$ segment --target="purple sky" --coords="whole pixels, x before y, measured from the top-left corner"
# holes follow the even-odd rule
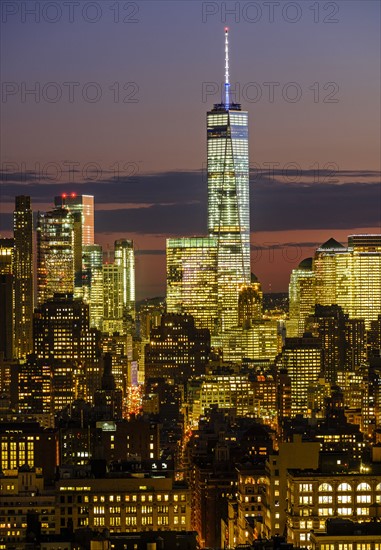
[[[220,100],[218,89],[223,78],[223,30],[226,23],[231,29],[231,81],[239,84],[240,100],[250,115],[250,139],[253,269],[262,281],[265,290],[286,290],[290,270],[319,243],[331,236],[343,241],[352,232],[380,231],[380,22],[380,3],[375,1],[301,2],[149,2],[33,2],[2,2],[1,47],[2,88],[1,109],[1,164],[4,172],[0,200],[2,235],[9,234],[14,194],[31,194],[35,210],[50,208],[55,194],[69,190],[94,194],[97,206],[96,221],[97,240],[107,248],[119,236],[134,238],[138,250],[137,297],[163,294],[165,285],[165,236],[206,232],[206,181],[204,172],[206,146],[205,111]],[[238,7],[235,14],[224,14],[224,8]],[[37,96],[25,93],[37,85]],[[24,13],[35,6],[38,14]]]

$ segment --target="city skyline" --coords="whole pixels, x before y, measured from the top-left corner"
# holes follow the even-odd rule
[[[32,15],[27,26],[9,14],[3,38],[10,54],[4,60],[3,81],[20,83],[18,91],[7,88],[1,108],[4,113],[2,159],[3,177],[0,203],[2,236],[10,236],[13,195],[31,195],[34,210],[49,210],[53,196],[65,191],[95,195],[97,241],[107,250],[119,238],[133,239],[137,252],[137,299],[165,294],[165,237],[191,236],[206,232],[206,140],[202,132],[207,108],[223,96],[223,55],[219,37],[226,23],[232,31],[232,89],[239,82],[242,107],[250,112],[250,171],[252,270],[262,282],[264,291],[286,291],[290,272],[319,245],[332,237],[344,243],[350,233],[376,233],[380,231],[379,138],[379,69],[377,61],[379,6],[374,3],[337,3],[338,13],[329,17],[328,10],[318,13],[303,8],[301,20],[292,24],[293,10],[282,14],[275,9],[273,24],[264,8],[260,21],[250,24],[255,12],[232,14],[211,13],[214,3],[184,4],[182,18],[175,4],[164,17],[164,4],[138,3],[137,24],[113,24],[114,12],[103,10],[103,20],[92,26],[81,17],[68,27],[64,16],[57,26],[42,20],[34,25]],[[52,104],[42,94],[38,103],[28,94],[22,102],[21,82],[58,83],[69,81],[98,82],[102,89],[102,102],[60,100]],[[44,59],[51,71],[25,69],[16,39],[21,29],[34,39],[37,31],[50,40],[50,51],[42,50],[43,41],[33,40],[30,55]],[[90,39],[100,24],[106,34],[115,31],[102,56],[85,49],[80,32]],[[116,91],[108,89],[116,82],[136,82],[139,88],[136,103],[114,102]],[[23,122],[30,125],[38,119],[39,150],[34,150],[34,140],[26,140],[27,132],[16,143],[13,131]],[[66,54],[60,53],[61,77],[52,64],[61,33],[69,31],[74,40]],[[288,87],[289,96],[280,93],[284,85],[294,81],[303,91],[299,102],[288,100],[298,88]],[[187,123],[187,134],[180,132],[185,103],[195,113]],[[55,122],[61,129],[53,143],[47,144],[44,137]],[[75,44],[80,47],[87,66],[72,62]],[[102,125],[104,139],[113,128],[117,133],[107,143],[94,128],[95,119]],[[69,147],[65,128],[68,120],[77,120]],[[367,29],[360,43],[351,40],[354,27]],[[141,44],[140,32],[146,43],[133,57],[126,46]],[[179,48],[188,71],[175,64]],[[38,164],[44,176],[39,184],[33,172]],[[155,115],[157,122],[148,132],[147,123]],[[252,101],[259,84],[262,99]],[[337,94],[334,87],[323,89],[328,82],[339,85]],[[162,119],[170,107],[174,118]],[[270,102],[271,81],[274,85],[274,101]],[[24,183],[19,175],[31,170]],[[62,170],[54,182],[48,176]],[[97,180],[81,183],[86,175]],[[329,93],[336,102],[323,101]],[[201,39],[193,41],[191,28]],[[66,173],[74,163],[76,172]],[[172,32],[164,32],[175,22]],[[91,63],[93,53],[99,63]],[[161,108],[153,113],[158,102]]]

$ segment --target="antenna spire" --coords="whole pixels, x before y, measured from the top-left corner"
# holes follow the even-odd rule
[[[225,106],[226,110],[229,110],[230,104],[230,95],[229,62],[229,28],[225,26]]]

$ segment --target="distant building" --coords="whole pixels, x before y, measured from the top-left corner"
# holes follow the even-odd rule
[[[251,281],[250,285],[245,285],[241,287],[238,299],[238,322],[239,326],[246,328],[250,327],[253,321],[257,321],[262,319],[262,306],[263,294],[261,284],[253,273],[251,275]]]
[[[323,370],[323,352],[320,340],[307,335],[302,338],[287,338],[280,357],[278,361],[281,368],[286,369],[291,382],[291,417],[299,414],[308,415],[308,390],[309,386],[316,384]]]
[[[75,193],[64,193],[60,196],[56,196],[54,202],[56,208],[62,208],[69,211],[73,220],[73,244],[74,266],[74,293],[76,297],[83,297],[84,283],[86,280],[84,276],[83,256],[85,246],[94,245],[94,197],[89,195],[78,195]]]
[[[124,315],[132,318],[133,320],[135,317],[135,258],[133,241],[124,239],[116,240],[114,245],[115,265],[122,267],[122,294],[124,311]]]
[[[193,315],[197,328],[208,328],[212,333],[217,329],[218,306],[217,275],[217,240],[213,237],[167,238],[167,312],[172,313]]]
[[[298,268],[293,270],[290,277],[289,290],[289,320],[287,323],[287,336],[292,337],[302,337],[306,329],[306,318],[313,313],[316,300],[315,285],[316,276],[313,270],[312,258],[306,258],[299,264]]]
[[[30,196],[17,196],[15,200],[14,223],[14,248],[13,265],[14,287],[14,325],[15,329],[14,344],[14,353],[16,358],[24,358],[31,352],[33,347],[32,334],[33,318],[34,296],[33,273],[33,216],[30,204]]]
[[[13,273],[14,265],[13,261],[14,251],[14,239],[6,239],[2,238],[0,241],[0,353],[5,360],[12,360],[14,356],[14,314],[13,310],[14,298],[14,278]]]
[[[37,224],[37,278],[38,304],[41,305],[49,299],[53,297],[54,293],[74,293],[74,275],[75,271],[74,256],[74,220],[70,211],[65,208],[57,208],[47,213],[38,213]]]
[[[381,234],[375,234],[364,235],[352,235],[348,237],[348,244],[347,248],[336,241],[331,239],[318,248],[315,254],[313,265],[316,281],[316,300],[322,305],[331,305],[336,304],[342,307],[345,313],[349,315],[349,318],[363,319],[368,330],[372,321],[376,320],[381,310]]]
[[[150,378],[171,378],[184,382],[191,376],[203,373],[208,359],[210,348],[210,335],[209,330],[196,328],[193,317],[189,315],[163,314],[160,326],[151,329],[150,343],[145,346],[145,374],[146,380]]]
[[[100,370],[99,366],[100,348],[100,333],[95,329],[90,328],[89,317],[89,306],[80,299],[74,299],[71,294],[56,294],[36,310],[34,317],[34,353],[37,360],[42,361],[49,365],[52,371],[52,385],[53,391],[52,400],[54,410],[58,410],[70,404],[75,398],[82,397],[92,402],[95,390],[100,387]]]

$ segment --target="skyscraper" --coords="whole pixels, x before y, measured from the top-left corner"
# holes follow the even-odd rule
[[[123,267],[114,263],[103,265],[103,313],[102,332],[110,334],[117,332],[121,334],[125,333],[124,311],[123,298]]]
[[[312,268],[312,258],[306,258],[291,272],[289,287],[289,315],[290,319],[287,323],[287,335],[290,337],[302,337],[305,329],[306,318],[313,313],[315,304],[315,273]]]
[[[13,266],[14,288],[14,325],[15,329],[14,344],[14,353],[16,358],[25,358],[27,354],[31,353],[33,346],[32,334],[33,330],[33,218],[29,196],[17,196],[15,201],[14,222],[14,249]]]
[[[64,193],[60,196],[56,196],[54,201],[56,208],[65,208],[71,213],[73,220],[74,239],[73,243],[74,263],[74,277],[75,295],[79,297],[83,297],[83,285],[84,281],[83,268],[83,255],[85,246],[94,244],[94,197],[90,195],[78,195],[75,193]]]
[[[53,298],[47,299],[34,313],[34,351],[36,359],[42,365],[50,367],[52,373],[53,409],[58,410],[68,405],[76,398],[83,398],[91,401],[95,391],[100,386],[100,371],[99,367],[100,347],[99,340],[101,335],[96,329],[90,328],[89,317],[89,306],[80,299],[73,299],[72,294],[62,294],[56,293]]]
[[[13,306],[13,293],[14,295],[13,272],[14,239],[6,238],[1,238],[0,241],[0,359],[13,360],[14,329]]]
[[[329,305],[336,304],[341,306],[350,319],[364,319],[367,330],[372,320],[376,320],[381,311],[381,235],[377,234],[353,235],[348,237],[348,244],[346,248],[332,238],[318,248],[315,254],[313,265],[316,278],[316,301],[321,305]]]
[[[89,304],[90,314],[90,326],[101,330],[103,317],[103,253],[101,245],[94,244],[90,245],[85,245],[83,248],[83,288],[83,300]]]
[[[187,313],[193,315],[197,328],[207,328],[213,333],[216,327],[217,317],[217,240],[213,237],[185,237],[167,239],[167,313]]]
[[[60,207],[46,213],[39,213],[37,221],[37,279],[38,301],[39,305],[43,304],[46,300],[53,297],[54,293],[73,293],[74,289],[74,222],[71,213],[65,208]]]
[[[122,267],[123,277],[123,299],[124,313],[128,316],[135,317],[135,262],[133,241],[124,239],[116,240],[114,246],[115,254],[115,265]]]
[[[300,414],[307,416],[311,413],[308,410],[308,388],[316,384],[323,370],[323,352],[320,340],[309,335],[299,338],[287,338],[280,357],[278,367],[286,369],[291,381],[291,417]]]
[[[230,101],[228,28],[225,32],[225,97],[222,103],[214,105],[213,109],[207,113],[207,159],[208,181],[208,233],[217,238],[218,258],[218,288],[220,329],[223,331],[238,324],[238,296],[241,285],[250,285],[250,231],[249,208],[249,163],[248,140],[248,113],[241,110],[241,105]]]

